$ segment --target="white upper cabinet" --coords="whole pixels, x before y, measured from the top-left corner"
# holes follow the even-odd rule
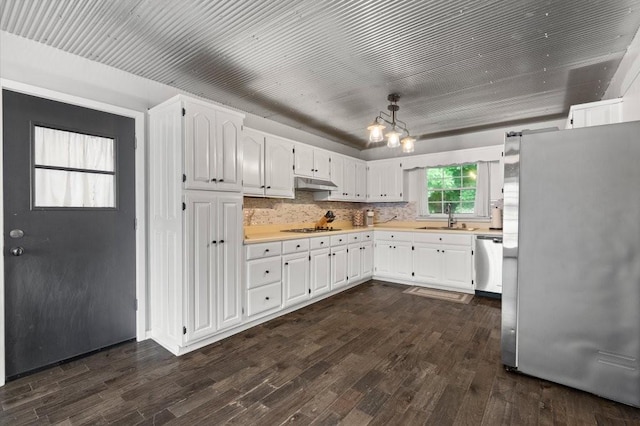
[[[343,158],[343,178],[342,193],[345,200],[350,201],[355,201],[356,197],[356,167],[355,169],[356,160],[349,158]]]
[[[334,190],[314,193],[314,199],[325,201],[350,201],[355,202],[359,201],[363,202],[366,201],[366,162],[353,158],[336,154],[332,154],[330,162],[330,169],[331,171],[330,180],[338,187]]]
[[[399,160],[386,160],[368,163],[367,176],[367,201],[372,202],[395,202],[407,200],[407,196],[404,186],[402,164]]]
[[[357,160],[355,162],[355,201],[359,201],[363,202],[366,201],[367,185],[367,171],[366,162]]]
[[[183,103],[184,142],[184,189],[194,189],[228,191],[241,191],[240,162],[242,156],[240,140],[240,135],[242,123],[242,116],[231,112],[227,112],[208,104],[199,101],[185,99]]]
[[[330,170],[330,152],[321,149],[317,149],[304,144],[297,143],[295,146],[295,155],[294,153],[295,165],[294,173],[296,176],[309,177],[325,180],[330,180],[331,175]]]
[[[294,198],[293,163],[293,143],[289,141],[272,136],[266,136],[265,143],[265,193],[266,197]]]
[[[265,161],[264,157],[265,153],[264,147],[265,145],[265,139],[264,135],[258,132],[245,128],[243,131],[242,141],[243,145],[243,191],[245,195],[249,195],[264,196],[265,190],[265,175],[264,171]]]
[[[622,99],[607,100],[571,106],[566,126],[567,129],[579,128],[584,127],[617,123],[622,122],[623,118],[622,112],[622,107],[623,103]]]
[[[281,198],[294,198],[293,164],[293,142],[262,133],[255,130],[244,128],[242,138],[244,149],[242,173],[242,186],[244,195],[251,196]]]
[[[314,152],[314,177],[319,179],[326,180],[331,180],[331,172],[330,167],[331,159],[331,155],[328,151],[315,149]]]
[[[337,187],[336,189],[329,192],[329,200],[343,200],[347,197],[345,196],[344,183],[344,157],[336,155],[331,157],[331,177],[332,181]]]

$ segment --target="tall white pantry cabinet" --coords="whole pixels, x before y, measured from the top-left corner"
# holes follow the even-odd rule
[[[176,355],[187,352],[189,346],[206,341],[242,322],[241,266],[242,246],[242,183],[241,172],[242,148],[240,139],[244,115],[206,102],[179,95],[149,110],[150,120],[149,171],[149,193],[151,325],[152,338]]]

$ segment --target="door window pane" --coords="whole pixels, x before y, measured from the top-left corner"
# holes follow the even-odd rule
[[[35,198],[34,206],[39,207],[64,207],[111,208],[115,207],[113,181],[113,175],[49,169],[35,169]]]
[[[71,207],[76,208],[115,208],[115,140],[107,138],[38,126],[34,126],[34,207],[41,208]]]
[[[114,140],[109,138],[71,132],[43,127],[35,125],[34,134],[34,159],[36,165],[80,169],[105,171],[114,172]]]

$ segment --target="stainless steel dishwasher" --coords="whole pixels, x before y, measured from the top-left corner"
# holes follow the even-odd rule
[[[475,260],[476,288],[476,294],[492,297],[501,297],[502,289],[502,283],[503,241],[501,236],[481,235],[476,237]]]

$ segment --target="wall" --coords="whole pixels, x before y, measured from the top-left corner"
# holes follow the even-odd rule
[[[265,225],[276,225],[291,224],[295,227],[305,224],[311,225],[317,221],[329,210],[334,212],[337,221],[347,221],[352,222],[354,212],[369,209],[374,209],[376,221],[386,221],[396,216],[395,220],[404,221],[414,221],[416,216],[416,202],[384,203],[363,203],[320,201],[314,201],[312,192],[296,190],[295,199],[279,199],[244,197],[244,220],[245,226]]]

